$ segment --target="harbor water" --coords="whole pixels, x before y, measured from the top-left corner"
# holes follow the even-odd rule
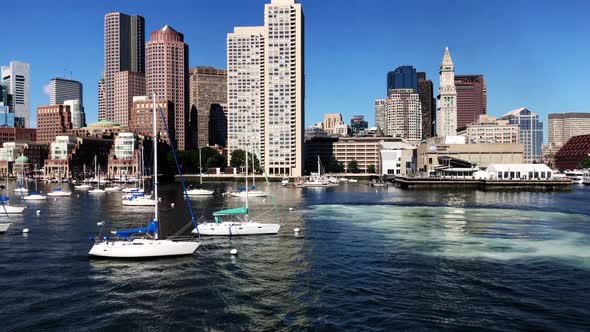
[[[151,209],[122,207],[120,193],[91,194],[73,190],[72,197],[38,202],[29,201],[23,215],[11,215],[9,232],[0,235],[0,319],[3,331],[125,330],[224,331],[257,330],[280,331],[322,330],[375,331],[410,330],[590,330],[590,186],[575,185],[571,191],[536,191],[455,189],[405,190],[394,188],[373,188],[361,183],[347,183],[331,188],[284,188],[277,184],[270,185],[277,198],[250,198],[251,217],[263,223],[280,219],[283,224],[279,235],[242,237],[201,237],[201,245],[193,256],[134,261],[95,259],[88,257],[92,237],[112,229],[145,226],[151,217]],[[170,235],[191,221],[178,183],[161,186],[161,232]],[[210,221],[212,211],[243,205],[243,200],[220,195],[234,183],[210,183],[216,190],[215,196],[190,199],[197,219]],[[13,182],[8,188],[13,204],[26,204],[15,197]],[[232,248],[239,250],[236,256],[229,255]],[[56,185],[44,185],[42,191]]]

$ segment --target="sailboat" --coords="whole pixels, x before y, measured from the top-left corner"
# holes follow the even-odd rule
[[[248,171],[248,153],[246,153],[246,186],[244,191],[246,200],[245,207],[222,210],[213,213],[216,222],[203,223],[199,229],[192,230],[193,234],[198,234],[216,236],[228,236],[251,235],[277,234],[281,226],[280,224],[271,224],[254,222],[249,216],[248,198],[249,196],[247,175]]]
[[[4,197],[0,196],[0,202],[2,203],[3,207],[3,208],[0,212],[3,211],[7,214],[18,214],[23,212],[25,208],[24,206],[11,206],[9,203],[10,198],[8,196],[9,191],[8,190],[8,174],[6,177],[7,184],[6,185],[6,192],[7,196]]]
[[[304,182],[297,185],[297,187],[331,187],[337,185],[338,181],[332,181],[328,178],[322,174],[322,167],[320,158],[318,155],[317,159],[318,163],[318,170],[316,174],[312,172],[308,180]]]
[[[60,186],[52,189],[52,191],[47,193],[47,196],[56,197],[67,197],[71,196],[71,191],[63,190],[62,189],[62,182],[61,169],[61,165],[58,170],[58,173]]]
[[[100,178],[100,165],[98,165],[97,159],[97,155],[95,155],[95,177],[98,173],[98,183],[97,187],[92,189],[87,192],[89,193],[98,194],[105,193],[105,190],[101,189],[100,186],[101,181]]]
[[[38,182],[36,176],[35,178],[35,191],[32,193],[28,195],[23,197],[25,200],[46,200],[47,198],[47,196],[45,195],[41,195],[38,191]],[[36,167],[34,172],[36,175],[37,171],[37,170]]]
[[[137,176],[138,176],[136,181],[135,182],[134,187],[128,188],[130,187],[124,188],[122,190],[122,192],[128,194],[143,194],[144,192],[143,172],[144,162],[143,146],[141,146],[141,164],[138,171]],[[133,196],[134,195],[123,195],[123,198],[129,198]]]
[[[113,258],[145,258],[169,256],[190,255],[194,253],[199,246],[201,242],[193,241],[175,241],[168,239],[159,239],[158,227],[159,215],[158,204],[154,204],[154,217],[147,227],[113,232],[119,240],[111,240],[105,236],[103,240],[95,243],[89,252],[89,255],[93,256]],[[153,100],[153,154],[154,158],[153,181],[155,201],[157,202],[158,197],[157,160],[157,143],[158,139],[156,125],[156,97],[154,93]],[[140,238],[135,238],[134,235],[144,235]],[[192,217],[193,223],[197,227],[194,217]]]
[[[129,206],[148,207],[156,205],[156,200],[152,198],[152,194],[148,196],[144,194],[145,186],[145,182],[143,179],[143,150],[142,152],[142,156],[141,160],[142,166],[141,174],[142,188],[135,188],[136,190],[127,193],[122,196],[122,204],[125,206]]]
[[[74,189],[83,190],[87,190],[91,188],[93,187],[88,183],[88,182],[86,178],[86,164],[83,164],[83,177],[84,177],[81,184],[77,185],[74,186]]]
[[[202,180],[202,174],[201,153],[201,148],[199,148],[199,172],[200,184],[200,188],[189,188],[186,193],[190,196],[209,195],[211,195],[215,192],[212,190],[210,190],[202,188],[203,181]]]
[[[246,158],[245,160],[246,162],[245,185],[246,184],[245,190],[242,188],[238,188],[238,190],[231,192],[231,195],[235,197],[268,197],[268,192],[263,191],[259,190],[256,190],[255,175],[255,163],[254,154],[252,154],[252,167],[253,171],[252,178],[253,184],[251,188],[248,188],[248,152],[245,152]]]
[[[0,222],[0,233],[2,233],[6,232],[11,225],[11,223],[7,222]],[[6,213],[6,217],[9,218],[8,213],[6,209],[6,206],[4,202],[8,202],[9,198],[7,197],[0,197],[0,203],[1,203],[3,207],[3,211]],[[8,174],[6,174],[7,179],[8,178]]]
[[[16,182],[15,193],[20,194],[28,194],[28,190],[25,185],[24,166],[21,166],[21,169],[22,173],[20,176],[20,182],[19,180],[19,176],[17,175],[15,180]],[[18,161],[20,157],[15,160]],[[22,165],[25,163],[21,164]]]

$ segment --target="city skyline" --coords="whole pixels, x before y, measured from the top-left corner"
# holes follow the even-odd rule
[[[540,115],[542,121],[546,122],[548,113],[588,111],[581,98],[583,85],[568,82],[568,78],[578,82],[590,74],[590,69],[582,62],[590,53],[579,41],[590,29],[583,19],[575,19],[590,7],[582,1],[571,3],[570,7],[562,8],[557,4],[546,4],[531,9],[524,1],[487,8],[484,4],[461,2],[453,4],[396,4],[406,7],[411,17],[420,18],[420,27],[406,36],[396,35],[396,41],[374,42],[396,28],[385,16],[375,14],[395,5],[382,0],[365,7],[357,2],[336,11],[331,4],[300,1],[306,8],[306,28],[308,35],[306,42],[306,127],[321,120],[324,113],[340,112],[347,119],[358,114],[364,114],[371,126],[373,122],[373,101],[381,96],[387,72],[405,64],[413,65],[418,71],[425,71],[438,90],[437,74],[441,50],[449,45],[456,67],[456,74],[484,74],[488,88],[488,115],[499,116],[517,107],[527,107]],[[113,1],[95,4],[84,4],[83,8],[73,2],[65,2],[63,6],[32,6],[26,2],[7,4],[8,9],[30,12],[32,19],[43,20],[58,10],[72,16],[69,26],[77,26],[77,30],[52,23],[41,31],[31,28],[15,31],[6,40],[11,47],[0,54],[0,63],[7,64],[13,59],[31,64],[31,123],[36,123],[35,108],[46,104],[47,96],[43,94],[43,87],[54,77],[65,77],[80,81],[85,85],[84,94],[88,123],[96,121],[98,114],[96,87],[103,65],[103,18],[106,13],[116,11],[145,17],[146,33],[169,24],[185,34],[187,44],[197,47],[190,55],[189,68],[203,65],[225,68],[225,36],[236,26],[259,25],[259,8],[268,1],[246,2],[231,1],[227,4],[203,2],[188,5],[172,2],[164,9],[157,7],[155,2],[140,2],[120,3]],[[55,54],[39,53],[52,40],[46,35],[57,35],[80,47],[63,49]],[[427,19],[455,11],[463,18],[461,23],[445,22],[446,32],[439,32],[436,22],[426,23]],[[537,23],[550,15],[553,21],[568,18],[568,31],[575,32],[566,34],[560,24],[550,28]],[[346,24],[345,30],[350,33],[346,37],[331,35],[328,26],[344,22],[364,24]],[[182,17],[187,5],[198,11],[198,19]],[[467,31],[463,27],[466,21],[479,25]],[[553,41],[550,48],[534,34]],[[222,12],[228,16],[220,18],[212,14]],[[7,26],[15,19],[8,16]],[[555,15],[567,10],[568,15]],[[343,43],[346,38],[355,43]]]

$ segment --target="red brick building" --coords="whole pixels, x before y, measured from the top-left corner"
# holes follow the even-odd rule
[[[153,135],[153,102],[147,98],[140,99],[136,98],[130,113],[129,130],[132,132],[152,137]],[[174,141],[175,137],[175,106],[170,100],[159,100],[155,103],[157,108],[163,111],[172,140]],[[162,121],[162,116],[158,110],[157,119],[157,129],[159,137],[169,143],[169,139]]]
[[[0,144],[5,142],[22,141],[32,141],[32,142],[36,141],[37,135],[37,129],[33,128],[18,128],[0,127]]]
[[[54,141],[56,136],[66,133],[70,128],[72,130],[71,115],[69,106],[61,105],[51,105],[47,106],[41,106],[37,108],[37,142],[42,143],[49,144]]]
[[[570,138],[559,150],[555,155],[555,167],[560,170],[572,170],[577,168],[582,161],[589,157],[590,151],[590,135],[578,135]]]
[[[487,114],[487,87],[483,75],[455,75],[455,84],[457,96],[457,128],[466,127],[467,124],[478,122],[479,115]]]
[[[122,71],[114,74],[114,116],[113,121],[119,124],[123,127],[128,127],[129,113],[132,107],[133,99],[134,96],[142,96],[146,95],[145,77],[144,73],[133,72],[129,71]]]

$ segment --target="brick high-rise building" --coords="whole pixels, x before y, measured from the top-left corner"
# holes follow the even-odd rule
[[[433,96],[433,85],[432,81],[426,78],[426,72],[417,72],[418,84],[418,92],[421,104],[422,114],[422,134],[424,138],[428,138],[435,135],[436,107],[436,100]]]
[[[99,107],[99,120],[105,119],[110,120],[114,119],[115,88],[114,75],[119,72],[124,71],[129,71],[143,73],[145,72],[145,21],[143,17],[137,15],[131,16],[121,13],[116,12],[106,14],[104,18],[104,94],[103,98],[104,102],[104,106],[101,111]],[[101,97],[99,92],[99,101]]]
[[[155,92],[157,100],[169,100],[174,103],[175,113],[175,137],[177,146],[180,151],[189,148],[189,144],[187,144],[188,128],[189,101],[188,94],[189,89],[188,74],[188,64],[189,50],[188,45],[184,43],[184,35],[167,25],[161,29],[151,33],[151,40],[146,43],[146,94],[151,96]]]
[[[72,129],[71,116],[69,106],[63,105],[50,105],[48,106],[39,106],[37,109],[37,142],[48,144],[54,141],[56,136],[65,134],[67,130]]]
[[[127,127],[129,122],[130,111],[133,105],[133,97],[138,96],[146,96],[145,74],[141,73],[126,71],[121,72],[115,73],[114,78],[115,91],[114,106],[114,114],[113,121],[124,127]]]
[[[455,75],[454,82],[456,91],[457,113],[457,128],[461,128],[470,123],[474,123],[478,121],[480,115],[484,115],[487,114],[487,90],[485,81],[483,75]]]
[[[146,96],[139,96],[133,98],[132,108],[130,112],[129,123],[129,130],[136,133],[148,136],[153,136],[153,104],[152,99]],[[164,115],[170,136],[173,141],[175,136],[174,109],[174,104],[168,100],[157,100],[156,103],[157,110],[161,109]],[[156,121],[158,135],[169,143],[170,141],[166,132],[162,117],[159,111],[158,112]]]
[[[223,69],[218,69],[211,67],[195,67],[190,72],[190,93],[189,91],[191,112],[197,111],[197,125],[191,123],[191,134],[192,140],[191,144],[197,147],[212,145],[210,140],[211,134],[209,130],[211,127],[211,113],[213,105],[227,104],[227,71]]]

